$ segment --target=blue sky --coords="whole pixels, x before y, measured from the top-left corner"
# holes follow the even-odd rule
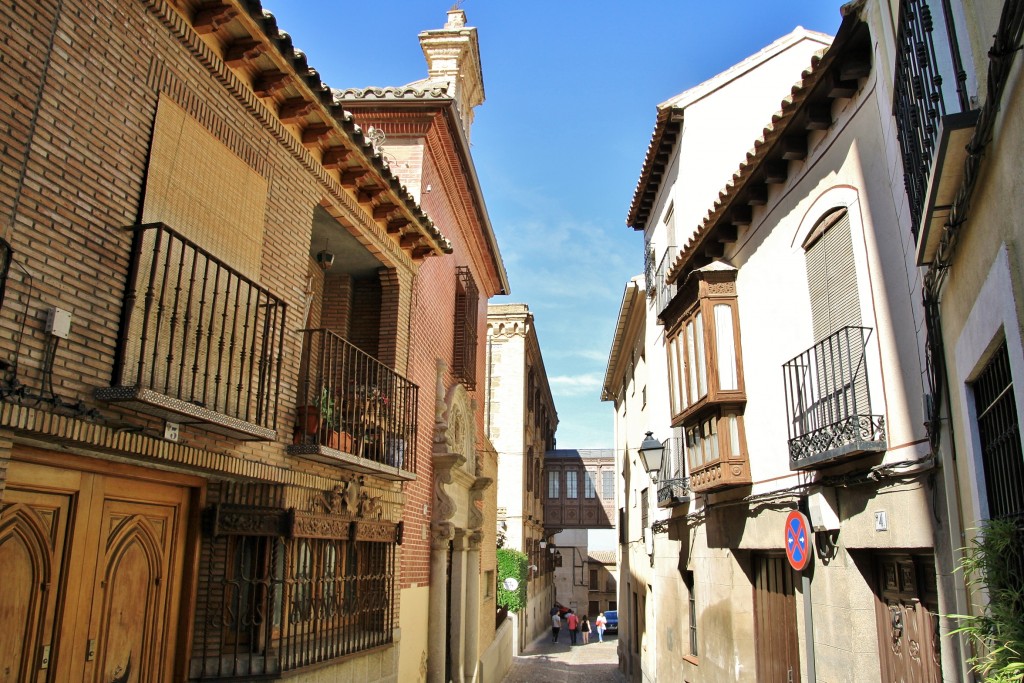
[[[486,101],[476,109],[471,150],[511,284],[511,296],[493,298],[492,303],[526,302],[532,311],[559,417],[557,443],[559,448],[605,448],[613,446],[612,408],[600,400],[600,389],[623,288],[643,267],[642,236],[624,225],[655,119],[656,105],[726,69],[799,25],[833,35],[840,22],[839,2],[831,0],[748,1],[646,0],[554,0],[545,4],[505,0],[466,0],[462,5],[469,25],[478,28]],[[420,31],[442,27],[452,3],[429,0],[379,0],[372,5],[335,0],[262,0],[326,84],[336,88],[404,85],[427,75],[417,36]]]

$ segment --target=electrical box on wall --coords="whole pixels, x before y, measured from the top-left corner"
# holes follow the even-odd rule
[[[834,488],[822,488],[808,495],[808,510],[812,528],[814,532],[835,531],[840,530],[840,522]]]
[[[71,321],[71,312],[54,306],[47,311],[45,327],[45,331],[49,334],[62,339],[66,339],[69,337]]]

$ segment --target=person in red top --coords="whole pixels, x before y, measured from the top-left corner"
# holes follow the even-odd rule
[[[570,611],[567,616],[567,622],[570,632],[571,645],[577,645],[577,637],[579,622],[577,615],[574,612]]]

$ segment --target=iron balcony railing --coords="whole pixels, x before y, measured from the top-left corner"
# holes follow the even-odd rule
[[[659,313],[672,301],[677,291],[677,286],[674,282],[670,284],[667,281],[667,275],[673,264],[676,256],[677,250],[676,246],[668,246],[665,251],[655,273],[656,309]]]
[[[820,463],[830,463],[842,458],[870,451],[880,451],[886,448],[884,416],[872,414],[866,362],[866,348],[872,329],[863,327],[844,327],[783,365],[789,437],[790,468],[794,470],[812,467]]]
[[[966,72],[963,67],[949,2],[942,2],[940,12],[934,13],[929,5],[941,4],[932,0],[901,0],[897,56],[894,74],[894,112],[903,159],[905,184],[910,204],[913,234],[918,234],[942,116],[967,111],[970,107],[966,84]]]
[[[304,336],[296,423],[293,444],[289,449],[291,453],[326,457],[333,462],[344,454],[355,456],[356,460],[347,460],[355,469],[393,478],[411,478],[400,473],[416,473],[416,414],[418,386],[327,329],[303,329]]]
[[[670,507],[690,501],[689,477],[681,477],[679,478],[674,478],[658,482],[658,508]]]
[[[96,392],[102,400],[125,403],[175,422],[189,422],[243,439],[270,440],[275,436],[286,306],[283,301],[163,223],[134,226],[134,238],[112,386]]]

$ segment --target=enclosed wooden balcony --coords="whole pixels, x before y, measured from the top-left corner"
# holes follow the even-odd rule
[[[418,386],[327,329],[307,329],[302,332],[304,336],[295,427],[289,453],[393,480],[415,480]]]
[[[163,223],[135,225],[130,266],[111,387],[98,389],[96,398],[149,413],[172,422],[192,425],[242,440],[272,440],[276,438],[277,406],[286,306],[282,300]]]
[[[866,349],[872,329],[861,327],[844,327],[783,365],[789,434],[790,470],[799,470],[825,466],[866,453],[883,451],[887,448],[884,417],[873,410],[870,397]]]

